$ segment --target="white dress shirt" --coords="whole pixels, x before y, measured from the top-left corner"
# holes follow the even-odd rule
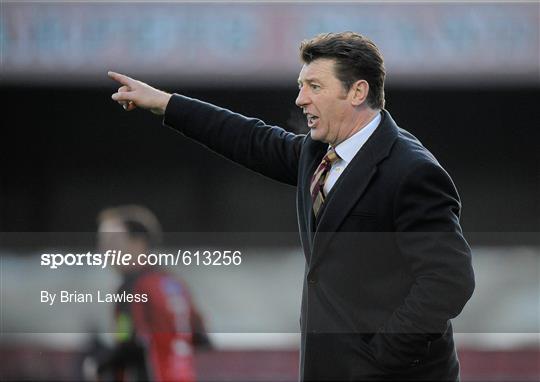
[[[325,182],[324,189],[324,194],[327,195],[335,184],[340,176],[351,161],[373,133],[375,131],[381,120],[381,113],[379,112],[366,126],[350,137],[336,146],[335,149],[339,159],[333,163]]]

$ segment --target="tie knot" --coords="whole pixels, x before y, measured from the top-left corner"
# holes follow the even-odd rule
[[[323,161],[325,161],[331,164],[333,164],[337,159],[338,161],[339,157],[336,152],[334,148],[332,148],[329,150],[328,151],[323,159]]]

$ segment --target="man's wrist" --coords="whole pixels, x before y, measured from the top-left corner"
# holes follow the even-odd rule
[[[160,115],[164,115],[168,104],[172,96],[173,95],[163,91],[160,91],[161,93],[159,97],[160,99],[158,103],[158,106],[152,109],[151,111],[155,114]]]

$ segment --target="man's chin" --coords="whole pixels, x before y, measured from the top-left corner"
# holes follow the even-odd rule
[[[327,143],[326,139],[325,139],[326,137],[322,135],[320,130],[318,130],[315,128],[311,128],[310,131],[310,136],[312,140],[321,142],[326,143]]]
[[[319,141],[323,140],[322,139],[321,135],[320,137],[320,132],[315,129],[317,128],[311,128],[310,131],[310,135],[312,140]]]

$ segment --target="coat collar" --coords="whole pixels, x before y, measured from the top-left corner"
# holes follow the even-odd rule
[[[373,176],[377,171],[377,165],[388,156],[398,134],[398,128],[395,122],[386,110],[382,110],[382,118],[379,126],[349,164],[328,195],[315,228],[311,203],[305,203],[308,209],[306,213],[308,231],[311,227],[311,236],[312,260],[318,256],[317,254],[323,252],[332,236],[337,230],[350,211],[365,192]],[[312,172],[326,152],[328,145],[322,145],[309,168],[307,185],[304,189],[307,199],[311,200],[309,193],[309,184]]]

